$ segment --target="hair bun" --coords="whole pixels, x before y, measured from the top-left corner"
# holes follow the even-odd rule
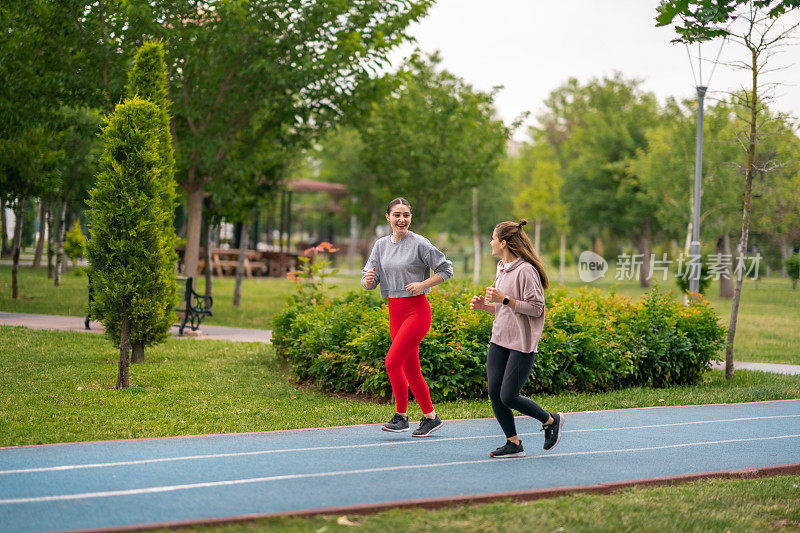
[[[522,219],[518,224],[518,228],[520,229],[527,224],[527,220],[526,219]]]

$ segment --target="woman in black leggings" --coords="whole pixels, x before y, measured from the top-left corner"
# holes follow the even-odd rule
[[[532,400],[519,394],[529,377],[537,354],[538,342],[543,329],[545,313],[544,288],[548,287],[548,280],[541,260],[523,229],[527,221],[523,219],[519,222],[502,222],[495,227],[490,244],[493,256],[500,258],[495,283],[486,289],[485,295],[472,297],[470,309],[487,311],[495,315],[487,359],[488,390],[494,413],[507,439],[507,443],[489,455],[498,458],[525,457],[525,452],[516,430],[512,408],[542,422],[545,433],[544,449],[549,450],[560,441],[564,418],[562,413],[548,413]]]

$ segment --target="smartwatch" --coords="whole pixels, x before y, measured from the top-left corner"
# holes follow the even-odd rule
[[[509,301],[510,301],[508,297],[505,297],[502,302],[503,305],[509,305]]]

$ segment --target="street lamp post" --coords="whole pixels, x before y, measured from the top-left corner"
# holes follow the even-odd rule
[[[692,266],[689,270],[689,291],[695,293],[699,291],[699,282],[701,274],[701,266],[699,232],[699,223],[701,199],[702,166],[703,150],[703,131],[704,109],[704,98],[707,90],[707,86],[697,86],[698,103],[697,116],[696,151],[694,185],[694,194],[692,226],[692,238],[690,250],[690,263]]]

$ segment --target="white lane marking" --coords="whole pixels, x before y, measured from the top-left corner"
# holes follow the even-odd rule
[[[497,459],[460,461],[441,463],[408,465],[351,470],[298,474],[290,474],[252,478],[197,483],[123,490],[94,492],[72,494],[8,499],[0,500],[0,505],[27,503],[35,503],[84,499],[149,494],[195,489],[298,479],[364,474],[381,472],[478,464],[493,462],[498,463]],[[721,440],[626,449],[573,452],[554,454],[545,454],[520,458],[518,460],[574,456],[659,450],[674,448],[783,439],[794,438],[800,438],[800,434],[757,438]]]
[[[268,450],[260,450],[245,452],[235,452],[171,457],[99,463],[30,468],[22,469],[0,470],[0,475],[60,471],[107,467],[126,466],[155,463],[189,460],[252,456],[279,453],[362,448],[409,445],[443,442],[492,438],[502,438],[502,435],[481,435],[477,436],[453,437],[361,444]],[[800,417],[800,413],[796,415],[782,415],[698,421],[609,428],[593,428],[566,430],[562,433],[570,433],[645,429],[714,423],[747,421],[769,419],[794,418]],[[541,432],[519,433],[520,436],[538,436]]]

